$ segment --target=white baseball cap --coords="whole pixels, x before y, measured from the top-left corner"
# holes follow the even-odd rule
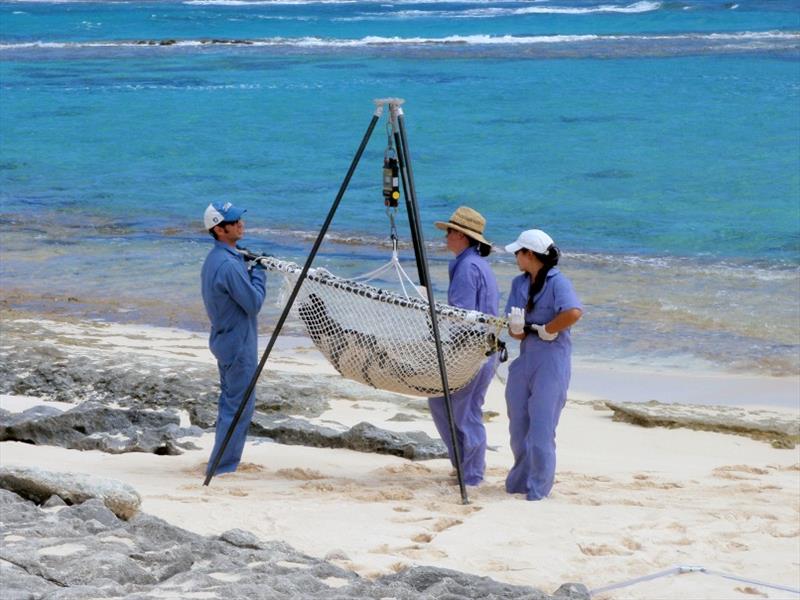
[[[239,208],[234,206],[229,202],[212,202],[206,209],[204,213],[204,226],[208,230],[221,223],[226,222],[234,222],[239,220],[246,209]]]
[[[514,253],[523,248],[530,250],[539,254],[546,254],[550,246],[555,245],[553,240],[546,232],[536,229],[530,229],[522,232],[515,242],[505,246],[505,251]]]

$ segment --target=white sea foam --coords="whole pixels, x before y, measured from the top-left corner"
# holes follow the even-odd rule
[[[800,268],[794,264],[777,264],[769,266],[757,266],[750,263],[738,263],[730,261],[720,260],[705,262],[687,262],[685,258],[660,256],[652,257],[629,255],[615,255],[576,253],[568,253],[564,255],[576,263],[589,267],[603,268],[618,265],[654,271],[674,271],[679,270],[696,275],[713,276],[719,276],[728,279],[785,282],[797,281],[800,276]]]
[[[488,8],[467,10],[451,16],[465,16],[470,17],[483,16],[488,17],[533,14],[568,14],[575,15],[605,13],[624,13],[635,14],[655,11],[661,9],[662,3],[647,0],[643,0],[629,5],[601,5],[589,7],[545,6],[529,6],[518,8]]]
[[[464,36],[456,35],[441,37],[403,37],[367,36],[360,38],[323,38],[310,36],[294,38],[280,37],[257,39],[126,40],[118,41],[96,41],[74,42],[37,41],[0,44],[0,50],[35,48],[51,49],[68,48],[137,47],[146,48],[161,47],[194,47],[216,45],[249,46],[290,46],[312,48],[319,47],[340,48],[382,46],[455,45],[474,46],[509,45],[564,44],[594,42],[598,43],[619,42],[678,41],[738,42],[743,49],[762,46],[745,44],[749,42],[784,41],[800,42],[800,31],[766,31],[762,32],[747,32],[662,35],[608,35],[586,34],[580,35],[498,36],[477,34]]]

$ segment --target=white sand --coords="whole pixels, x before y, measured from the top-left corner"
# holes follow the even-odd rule
[[[610,412],[577,402],[568,403],[558,429],[558,478],[551,498],[533,503],[505,493],[502,485],[510,462],[502,383],[494,379],[485,408],[500,414],[487,425],[489,444],[487,481],[478,488],[469,488],[470,504],[463,506],[447,461],[412,462],[394,457],[348,451],[289,446],[254,440],[246,447],[243,467],[236,473],[215,478],[209,487],[202,486],[204,467],[213,439],[209,433],[197,442],[204,448],[175,457],[141,454],[114,455],[6,442],[0,444],[0,461],[5,465],[33,465],[52,470],[90,473],[130,483],[143,496],[142,510],[200,534],[217,534],[234,527],[248,530],[265,540],[283,540],[302,551],[371,577],[416,565],[434,565],[492,577],[509,583],[532,585],[550,593],[566,580],[582,582],[592,589],[680,565],[693,565],[785,586],[800,587],[800,451],[780,450],[744,437],[686,430],[648,429],[611,421]],[[659,579],[598,596],[602,598],[798,598],[795,594],[697,573]],[[214,366],[203,337],[175,330],[114,326],[109,327],[102,344],[115,351],[175,354]],[[410,410],[379,402],[338,401],[318,421],[333,421],[349,426],[363,420],[388,429],[436,431],[427,418],[409,422],[387,421],[392,415]],[[283,370],[332,373],[315,352],[284,343],[269,367]],[[657,388],[685,389],[713,404],[725,404],[729,397],[708,397],[709,380],[697,374],[661,373]],[[3,396],[0,405],[15,412],[36,403],[37,399]],[[618,387],[629,381],[628,392],[642,382],[621,372]],[[761,378],[765,387],[787,385],[784,381]]]

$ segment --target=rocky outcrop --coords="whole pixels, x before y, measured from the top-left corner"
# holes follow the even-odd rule
[[[426,460],[436,458],[448,458],[446,447],[440,440],[434,439],[423,432],[394,432],[382,429],[366,422],[361,422],[351,428],[342,435],[346,448],[360,451],[394,455],[413,460]]]
[[[37,407],[17,415],[0,410],[0,439],[116,453],[136,451],[172,455],[196,446],[184,437],[197,435],[215,426],[218,385],[216,369],[208,365],[172,358],[155,360],[146,354],[129,354],[122,365],[114,352],[105,352],[80,338],[63,339],[58,346],[46,342],[49,336],[29,330],[37,324],[8,321],[5,333],[14,343],[0,347],[0,392],[41,397],[50,400],[68,402],[83,401],[79,406],[64,412],[51,408]],[[270,438],[278,443],[348,449],[394,455],[416,460],[447,457],[444,445],[421,432],[395,433],[362,422],[348,430],[316,425],[305,419],[317,416],[329,409],[329,398],[357,402],[389,402],[424,416],[427,406],[425,399],[418,399],[373,389],[337,376],[266,370],[256,388],[256,413],[248,434]],[[193,428],[180,428],[176,409],[187,410]]]
[[[51,505],[59,505],[52,499],[60,498],[62,505],[80,505],[92,498],[118,518],[129,519],[138,512],[141,502],[140,496],[131,486],[115,480],[82,474],[52,472],[36,468],[0,466],[0,487],[39,504],[47,502]],[[107,519],[96,517],[101,522]]]
[[[784,414],[773,411],[737,407],[667,404],[654,401],[643,403],[619,402],[604,402],[613,412],[613,420],[627,422],[646,427],[688,428],[699,430],[739,434],[771,443],[773,447],[793,449],[800,440],[800,423],[793,414]]]
[[[93,347],[85,348],[75,346],[78,340],[70,339],[58,346],[45,342],[49,335],[30,330],[37,325],[10,320],[4,322],[3,336],[9,343],[0,348],[0,393],[35,396],[62,402],[70,402],[94,400],[107,404],[111,402],[123,407],[154,408],[174,408],[215,407],[219,393],[219,382],[216,368],[210,365],[130,354],[122,364],[118,356]],[[293,373],[271,370],[267,368],[256,386],[257,410],[310,417],[318,416],[329,409],[328,398],[369,402],[374,401],[391,402],[400,407],[412,406],[418,409],[426,409],[425,401],[370,388],[334,375]]]
[[[394,432],[382,429],[366,422],[362,422],[345,431],[319,426],[302,419],[278,415],[267,415],[256,413],[253,418],[249,432],[252,435],[267,437],[284,444],[301,445],[314,447],[343,448],[359,451],[398,456],[413,460],[424,460],[447,457],[447,450],[441,441],[432,438],[423,432]]]
[[[0,527],[0,579],[3,583],[3,598],[123,598],[139,599],[172,597],[301,599],[367,599],[394,598],[401,600],[460,598],[464,599],[589,600],[585,587],[574,584],[563,585],[553,597],[531,587],[515,586],[446,569],[418,567],[370,581],[328,562],[301,553],[282,542],[262,541],[248,531],[230,530],[217,537],[204,537],[173,526],[157,518],[140,513],[127,521],[119,519],[97,499],[80,505],[44,509],[10,491],[0,489],[0,511],[3,517]]]
[[[128,409],[113,408],[93,402],[87,402],[66,411],[45,407],[35,407],[16,415],[0,409],[0,441],[16,441],[34,444],[52,445],[81,450],[98,450],[115,454],[130,452],[144,452],[162,455],[177,455],[182,453],[182,449],[197,449],[191,441],[180,441],[185,436],[199,436],[203,431],[199,428],[181,428],[179,416],[173,411],[157,411],[134,408]]]

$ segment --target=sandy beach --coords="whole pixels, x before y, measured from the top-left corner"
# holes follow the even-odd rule
[[[370,578],[420,565],[444,567],[553,592],[563,581],[583,582],[590,591],[678,566],[698,566],[750,580],[797,588],[800,580],[800,458],[797,448],[783,450],[740,435],[683,429],[649,428],[614,421],[601,400],[628,400],[636,388],[656,399],[678,389],[669,400],[703,398],[704,404],[751,405],[797,419],[796,378],[747,378],[759,390],[777,390],[771,397],[757,396],[749,385],[731,386],[732,379],[716,374],[659,372],[652,388],[641,387],[648,375],[594,365],[576,365],[576,382],[558,429],[558,477],[551,497],[535,503],[505,493],[502,482],[511,463],[502,381],[495,377],[485,403],[489,444],[486,482],[468,490],[470,502],[464,506],[446,460],[414,461],[371,453],[280,444],[257,438],[249,440],[239,472],[215,478],[207,488],[202,485],[204,467],[214,437],[209,431],[193,441],[201,448],[174,457],[143,453],[111,454],[5,441],[0,446],[1,466],[29,466],[112,478],[132,485],[142,497],[141,510],[199,534],[218,534],[233,528],[247,529],[263,540],[283,540],[301,551]],[[24,320],[18,315],[5,319],[4,327],[29,325],[49,342],[70,349],[74,356],[102,355],[119,359],[182,360],[202,371],[216,369],[203,335],[182,330],[74,321]],[[797,594],[702,572],[665,577],[596,595],[600,598],[797,598]],[[421,431],[437,436],[422,402],[414,400],[403,407],[367,393],[364,400],[328,398],[329,409],[309,421],[342,429],[364,421],[391,431]],[[270,370],[314,376],[336,373],[304,339],[284,338],[268,364]],[[48,402],[47,398],[4,394],[0,406],[14,413]]]

